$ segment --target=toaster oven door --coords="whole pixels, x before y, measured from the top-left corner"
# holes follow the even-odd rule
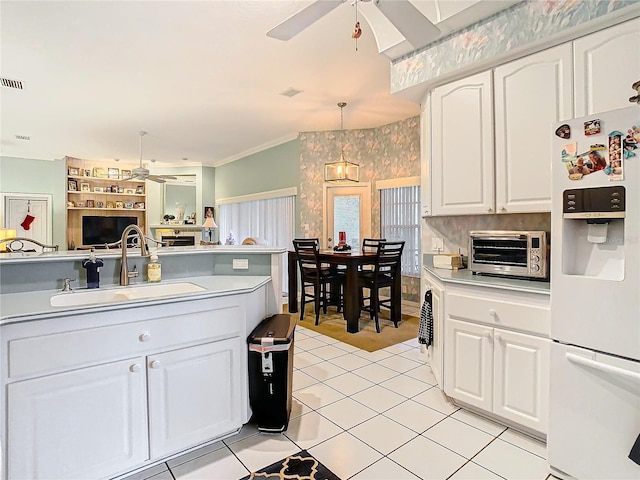
[[[511,267],[507,269],[515,273],[523,273],[528,271],[528,238],[525,234],[516,236],[500,237],[473,237],[471,242],[472,248],[471,256],[473,264],[479,267],[477,271],[492,271],[494,266]],[[485,266],[488,268],[481,268]]]

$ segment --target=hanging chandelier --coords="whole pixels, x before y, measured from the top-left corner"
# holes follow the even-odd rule
[[[341,140],[340,156],[338,161],[326,163],[324,166],[324,180],[327,182],[333,182],[348,181],[359,182],[359,165],[351,162],[347,160],[344,154],[344,142]],[[336,105],[340,108],[340,119],[341,137],[344,138],[343,117],[343,108],[347,105],[346,102],[340,102]]]

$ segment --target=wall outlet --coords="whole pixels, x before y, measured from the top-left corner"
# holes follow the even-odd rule
[[[232,265],[234,270],[238,270],[241,269],[246,270],[249,268],[249,264],[248,259],[233,259]]]
[[[431,242],[432,246],[432,251],[438,253],[444,251],[444,245],[443,238],[435,237],[433,237]]]

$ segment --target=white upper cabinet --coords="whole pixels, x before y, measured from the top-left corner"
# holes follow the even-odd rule
[[[432,134],[432,166],[431,170],[432,208],[432,215],[448,215],[494,213],[494,159],[493,136],[493,109],[491,71],[487,71],[434,89],[431,96],[432,106],[431,128]]]
[[[574,43],[575,81],[575,116],[579,117],[631,106],[628,100],[634,93],[630,86],[640,79],[640,18],[630,21],[578,39]]]
[[[571,45],[565,44],[503,65],[494,69],[496,176],[496,213],[547,212],[551,210],[551,161],[550,156],[553,133],[550,128],[552,124],[561,120],[572,118],[573,83]]]
[[[427,216],[431,215],[431,177],[430,173],[431,157],[431,140],[430,117],[430,95],[427,94],[422,103],[420,109],[420,145],[421,167],[421,216]]]

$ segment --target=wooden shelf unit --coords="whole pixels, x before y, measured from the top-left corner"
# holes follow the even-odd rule
[[[146,181],[128,179],[126,172],[131,170],[138,165],[110,162],[104,162],[65,157],[67,175],[66,204],[67,227],[66,232],[66,239],[68,248],[89,248],[82,243],[82,220],[85,215],[100,216],[125,216],[136,217],[139,227],[145,232],[147,223],[146,214]],[[99,173],[104,171],[104,176]],[[116,192],[111,191],[115,187]]]

